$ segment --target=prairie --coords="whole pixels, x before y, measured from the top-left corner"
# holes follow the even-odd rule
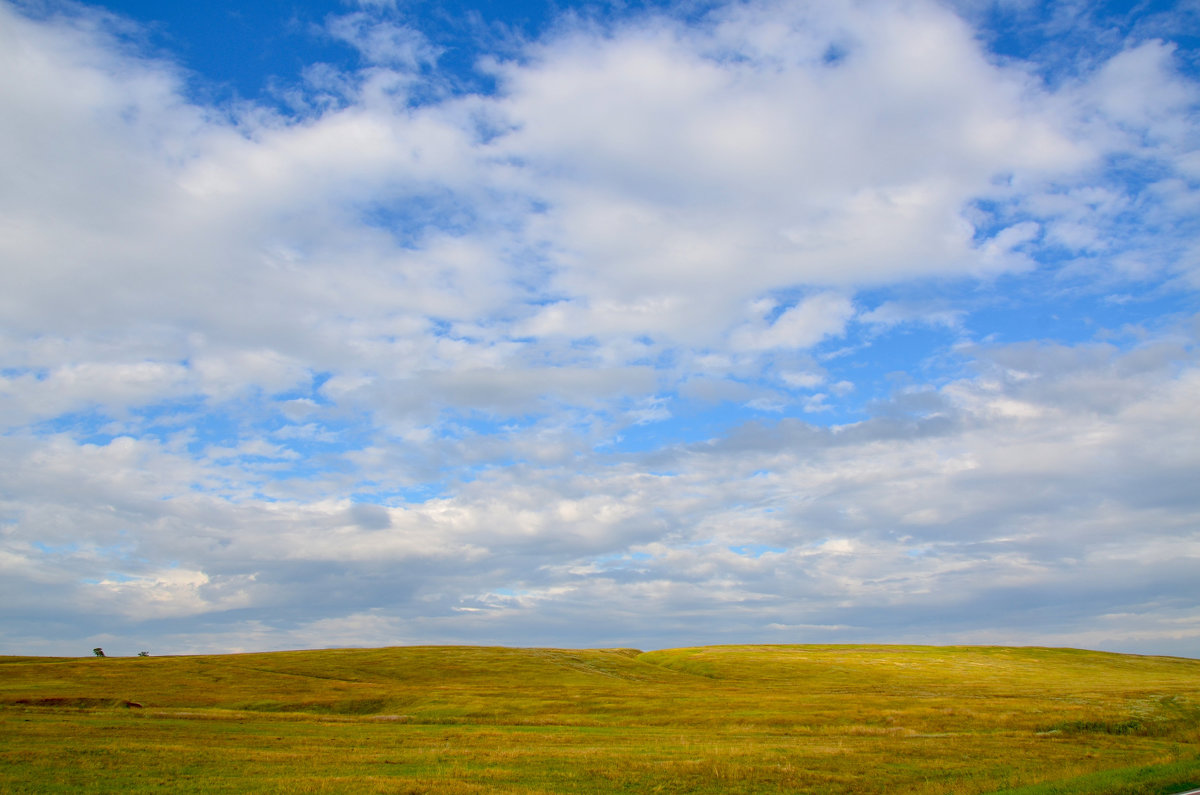
[[[176,657],[76,658],[0,657],[0,792],[151,792],[604,793],[608,792],[717,793],[1170,793],[1200,786],[1200,660],[1043,648],[796,645],[703,647],[645,652],[629,649],[580,650],[485,647],[404,647]]]

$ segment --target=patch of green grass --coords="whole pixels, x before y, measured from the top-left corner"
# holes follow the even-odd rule
[[[1105,793],[1109,795],[1169,795],[1200,787],[1200,756],[1162,764],[1102,771],[1064,780],[1053,781],[1017,789],[1006,790],[996,795],[1090,795],[1094,793]]]
[[[166,788],[200,792],[507,792],[518,793],[686,792],[959,793],[1150,792],[1195,778],[1200,730],[1200,661],[1054,649],[882,646],[733,646],[655,651],[430,647],[334,650],[217,656],[83,659],[0,658],[0,792],[141,792]]]

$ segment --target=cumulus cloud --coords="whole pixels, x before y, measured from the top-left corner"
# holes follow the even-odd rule
[[[735,331],[731,341],[732,347],[755,349],[798,348],[803,349],[810,348],[827,337],[841,335],[846,323],[854,314],[853,304],[844,297],[834,294],[826,293],[810,297],[797,304],[776,313],[777,308],[769,303],[759,302],[757,307],[776,315],[771,321],[763,318]]]

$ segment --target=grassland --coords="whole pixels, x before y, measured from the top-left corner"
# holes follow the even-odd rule
[[[806,792],[829,793],[1171,793],[1200,785],[1200,661],[1037,648],[851,646],[739,646],[653,651],[429,647],[289,652],[214,656],[85,659],[0,657],[0,792],[202,792],[559,793]]]

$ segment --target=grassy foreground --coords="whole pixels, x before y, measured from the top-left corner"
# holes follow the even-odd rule
[[[738,646],[652,651],[430,647],[311,651],[211,656],[88,659],[0,657],[0,792],[249,792],[511,793],[692,792],[943,793],[1170,793],[1200,786],[1200,660],[1037,648],[851,646]]]

